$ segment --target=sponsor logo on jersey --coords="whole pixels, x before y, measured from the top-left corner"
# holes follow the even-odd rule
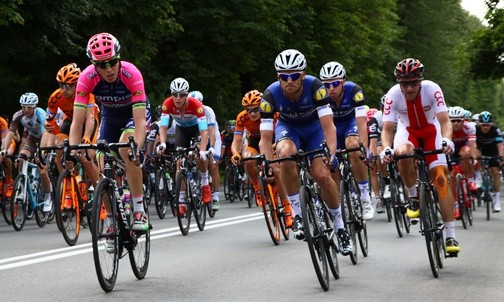
[[[355,102],[360,102],[364,100],[364,96],[362,92],[363,91],[360,91],[356,93],[353,98]]]
[[[199,109],[198,107],[197,113],[199,114],[203,113],[203,111],[204,109],[200,107]]]
[[[272,111],[272,107],[270,103],[268,102],[263,100],[262,102],[261,100],[260,106],[260,110],[263,112],[267,113],[271,113]]]
[[[327,92],[325,88],[326,87],[320,87],[317,91],[315,96],[316,100],[316,101],[320,101],[326,97],[327,96]]]
[[[83,92],[81,91],[80,90],[79,92],[78,90],[77,95],[84,97],[87,95]]]
[[[162,107],[162,111],[166,111],[167,108],[166,105],[163,105]]]
[[[138,96],[142,94],[143,92],[139,90],[137,92],[136,90],[133,94],[134,96]]]

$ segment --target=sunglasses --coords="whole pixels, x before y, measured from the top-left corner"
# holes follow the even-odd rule
[[[171,93],[172,96],[176,98],[182,98],[187,96],[189,94],[187,93]]]
[[[261,108],[257,107],[253,107],[255,108],[246,109],[247,113],[255,113],[259,112],[259,109]]]
[[[279,79],[285,82],[287,82],[290,78],[293,82],[294,81],[298,80],[301,76],[303,74],[300,72],[296,72],[298,73],[289,73],[291,74],[279,73],[278,75]]]
[[[97,67],[101,69],[105,69],[109,67],[114,67],[119,61],[119,57],[117,56],[109,60],[105,61],[93,61],[93,64]]]
[[[340,79],[332,82],[325,82],[323,83],[326,89],[327,87],[327,89],[331,88],[331,86],[334,88],[338,87],[341,83]]]
[[[72,89],[76,86],[75,84],[61,83],[62,82],[58,83],[61,90],[62,89]]]
[[[415,80],[413,81],[400,81],[399,83],[402,88],[407,88],[408,86],[411,87],[415,87],[419,85],[421,81],[422,80]]]
[[[452,119],[451,122],[454,123],[459,123],[463,121],[462,119]]]
[[[492,125],[490,124],[480,124],[481,127],[489,127]]]
[[[20,106],[24,109],[29,108],[34,108],[35,106],[36,105],[31,106],[25,105]]]

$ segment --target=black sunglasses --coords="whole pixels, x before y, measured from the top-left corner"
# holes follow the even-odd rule
[[[171,93],[172,96],[178,98],[182,98],[187,96],[189,94],[187,93]]]
[[[419,85],[421,81],[422,80],[415,80],[413,81],[400,81],[399,83],[402,88],[407,88],[408,86],[411,87],[415,87]]]
[[[117,56],[109,60],[105,61],[93,61],[93,64],[97,67],[101,69],[105,69],[109,67],[114,67],[119,61],[119,57]]]
[[[247,113],[255,113],[259,112],[260,107],[253,107],[255,108],[246,109]]]
[[[61,83],[62,82],[58,83],[61,90],[62,89],[71,89],[75,87],[76,86],[75,84]]]

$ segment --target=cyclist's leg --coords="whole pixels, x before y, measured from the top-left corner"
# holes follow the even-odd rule
[[[50,180],[48,174],[48,164],[44,165],[45,166],[38,165],[38,169],[41,180],[44,193],[44,203],[43,212],[49,212],[52,206],[51,191],[52,191],[51,186]],[[40,146],[45,147],[54,145],[54,135],[47,132],[44,132],[40,141]],[[36,139],[30,136],[27,138],[31,145],[35,143]]]
[[[414,159],[401,159],[398,163],[398,167],[399,173],[407,190],[409,199],[408,200],[409,204],[407,208],[407,216],[412,219],[411,223],[414,224],[418,223],[418,218],[420,217],[419,202],[417,187],[417,170],[410,167],[414,167]],[[397,132],[394,138],[394,146],[395,154],[400,155],[413,153],[413,150],[418,144],[417,138],[409,133],[406,129],[401,127],[402,128],[398,128]]]
[[[3,160],[3,164],[5,169],[6,183],[6,189],[5,196],[9,198],[12,196],[13,185],[14,185],[13,179],[13,175],[12,166],[13,168],[12,160],[9,156]],[[14,140],[13,140],[7,150],[7,155],[12,156],[14,153],[16,148],[16,144]]]
[[[243,163],[245,172],[248,176],[250,179],[253,186],[256,198],[256,202],[257,202],[259,207],[262,207],[262,201],[260,196],[259,189],[258,172],[255,161],[247,161]],[[258,155],[258,150],[252,147],[248,146],[243,148],[241,158]],[[252,198],[251,196],[248,198]]]
[[[501,212],[500,196],[501,178],[499,173],[500,171],[500,162],[497,160],[492,160],[491,163],[491,172],[493,180],[493,184],[492,185],[494,194],[493,195],[494,212]]]
[[[220,175],[219,171],[221,147],[221,143],[220,136],[218,136],[215,143],[214,147],[216,154],[213,155],[214,159],[214,162],[209,161],[209,168],[212,179],[212,187],[213,191],[212,196],[212,210],[216,210],[220,209],[219,193],[220,183]]]

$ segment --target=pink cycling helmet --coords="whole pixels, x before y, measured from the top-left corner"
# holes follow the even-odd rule
[[[104,61],[109,60],[114,57],[118,55],[121,47],[119,41],[112,35],[108,33],[99,33],[90,38],[87,45],[86,52],[89,59],[95,61]]]

